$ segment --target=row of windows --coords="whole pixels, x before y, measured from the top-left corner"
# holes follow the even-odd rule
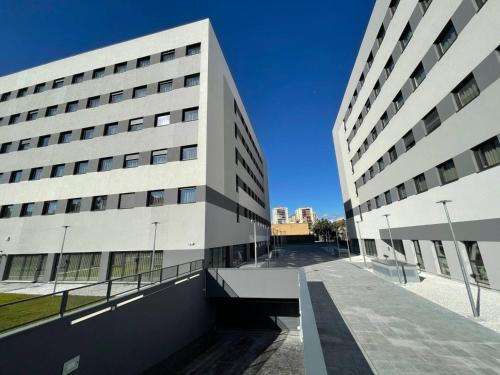
[[[240,131],[237,124],[235,122],[235,137],[236,141],[239,137],[241,141],[248,154],[253,162],[254,165],[257,169],[262,178],[264,178],[264,175],[261,169],[257,163],[251,151],[250,150],[248,145],[246,141]]]
[[[45,177],[55,178],[64,176],[67,164],[58,164],[50,167],[50,176],[44,176],[44,169],[47,171],[45,167],[35,167],[30,170],[28,180],[30,181],[39,180]],[[167,162],[168,149],[150,151],[149,164],[152,165],[163,164]],[[97,159],[97,172],[103,172],[113,170],[114,161],[116,157],[111,156]],[[189,160],[197,159],[197,145],[181,146],[181,151],[180,160],[184,161]],[[92,160],[77,161],[70,173],[74,175],[80,175],[88,173]],[[138,167],[140,155],[139,153],[133,153],[124,156],[121,168],[129,168]],[[21,182],[23,174],[23,170],[11,171],[8,179],[8,183],[16,183]],[[8,175],[8,173],[0,173],[0,183],[4,183],[3,179],[4,175]]]
[[[263,185],[260,182],[257,177],[253,172],[248,164],[239,152],[237,148],[235,148],[235,162],[237,166],[239,162],[240,163],[254,181],[259,188],[263,193],[265,193]]]
[[[236,177],[236,192],[238,192],[240,187],[253,199],[262,207],[265,208],[265,203],[242,179],[241,180],[237,174]]]
[[[263,160],[257,148],[253,138],[251,134],[240,110],[236,102],[236,100],[234,100],[234,111],[242,123],[255,151],[261,163],[262,164],[263,164]]]
[[[265,219],[249,209],[245,208],[246,207],[239,205],[241,204],[237,204],[236,207],[236,220],[239,224],[240,220],[240,216],[242,216],[250,220],[252,220],[258,223],[263,224],[268,226],[270,224],[268,220]]]
[[[36,109],[28,111],[26,115],[26,121],[32,121],[42,116],[47,117],[51,117],[59,114],[60,110],[63,109],[65,113],[71,113],[81,109],[81,104],[84,103],[86,109],[95,108],[103,104],[111,104],[118,103],[125,100],[124,90],[114,92],[98,96],[94,96],[86,99],[73,101],[60,105],[53,105],[43,109]],[[148,85],[144,85],[136,87],[132,89],[132,99],[142,98],[148,95],[148,86],[155,86],[155,93],[163,93],[171,91],[174,88],[172,79]],[[198,85],[200,81],[200,75],[198,73],[184,77],[184,87],[190,87]],[[21,112],[8,116],[8,126],[22,122]],[[4,119],[0,117],[0,125]]]
[[[65,85],[65,81],[72,85],[83,82],[85,78],[85,73],[79,73],[67,78],[61,78],[48,82],[36,84],[33,89],[33,94],[41,93],[48,90],[62,87]],[[131,64],[124,62],[115,64],[112,68],[112,73],[115,74],[123,73],[135,67],[137,69],[146,67],[150,65],[152,60],[151,56],[145,56],[135,60],[135,64]],[[25,87],[18,90],[14,96],[14,92],[5,92],[0,95],[0,102],[4,102],[14,98],[19,98],[27,96],[29,93],[29,87]],[[166,62],[175,59],[175,50],[170,50],[160,53],[160,62]],[[186,47],[185,51],[186,55],[194,55],[200,53],[202,44],[198,43]],[[93,70],[91,73],[91,79],[96,79],[103,78],[106,74],[106,67],[102,67]]]
[[[64,200],[62,203],[56,200],[48,201],[43,202],[42,215],[53,215],[57,213],[59,204],[65,204],[64,213],[77,213],[81,212],[82,204],[82,197]],[[177,204],[196,203],[196,187],[178,188],[178,193]],[[165,197],[165,190],[155,190],[147,192],[147,199],[146,206],[151,207],[162,206],[166,204]],[[136,193],[123,193],[118,195],[118,206],[113,208],[124,209],[128,209],[136,207]],[[107,209],[108,199],[108,195],[101,195],[92,197],[91,211],[103,211]],[[35,202],[22,203],[19,217],[29,217],[33,216],[35,206]],[[15,211],[15,205],[14,204],[3,205],[0,211],[0,218],[9,218],[14,217]]]
[[[497,135],[480,144],[472,149],[477,167],[478,172],[500,165],[500,142]],[[440,184],[443,185],[459,180],[459,176],[453,159],[450,159],[436,167]],[[374,198],[374,207],[372,207],[372,199],[365,202],[367,211],[381,207],[393,203],[393,196],[389,190]],[[422,193],[428,190],[426,175],[423,173],[411,179],[410,184],[414,185],[416,194]],[[407,189],[408,185],[403,183],[395,187],[396,195],[396,200],[402,200],[408,197]],[[346,217],[353,217],[355,212],[351,209],[346,212]],[[362,217],[362,214],[358,207],[358,211]]]

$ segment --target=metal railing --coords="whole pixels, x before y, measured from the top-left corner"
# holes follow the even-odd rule
[[[114,298],[121,296],[127,293],[133,293],[154,285],[176,280],[192,273],[203,269],[203,259],[155,270],[108,280],[101,282],[47,294],[0,304],[0,333],[9,330],[50,318],[62,317],[68,312],[102,303],[108,302]]]

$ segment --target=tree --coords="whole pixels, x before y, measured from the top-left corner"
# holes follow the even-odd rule
[[[334,229],[334,231],[338,234],[341,239],[346,240],[346,236],[347,232],[345,219],[341,219],[333,223]]]
[[[313,231],[318,237],[323,238],[323,242],[325,240],[327,235],[331,238],[332,238],[335,231],[334,223],[333,223],[326,219],[320,219],[315,223],[313,227]]]

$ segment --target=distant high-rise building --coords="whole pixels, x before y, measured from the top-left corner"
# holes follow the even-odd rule
[[[304,208],[299,208],[295,210],[295,218],[296,222],[301,223],[302,223],[306,222],[310,224],[314,224],[317,220],[316,214],[314,213],[312,208],[310,207],[306,207]]]
[[[272,211],[272,223],[275,224],[284,224],[288,223],[288,208],[286,207],[274,207]]]

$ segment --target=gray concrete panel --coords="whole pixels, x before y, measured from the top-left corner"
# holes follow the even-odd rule
[[[100,259],[100,261],[98,273],[98,282],[106,281],[108,277],[108,273],[110,258],[110,252],[104,251],[105,252],[101,252]]]
[[[69,199],[62,199],[58,200],[56,211],[56,214],[64,214],[66,211],[68,200]]]
[[[409,197],[417,194],[415,185],[413,179],[412,179],[405,181],[404,184],[407,196]]]
[[[156,53],[150,56],[150,63],[151,65],[156,64],[161,62],[161,53]]]
[[[433,67],[439,59],[439,56],[435,46],[433,45],[432,44],[422,60],[422,64],[426,72],[430,72]]]
[[[87,173],[97,172],[98,171],[99,159],[91,159],[93,160],[89,160],[88,169]]]
[[[0,255],[0,281],[4,280],[6,276],[7,264],[7,257],[6,255],[2,255],[1,257]]]
[[[186,47],[175,48],[175,58],[180,58],[186,56]]]
[[[423,138],[426,136],[426,132],[424,123],[422,120],[418,122],[412,129],[415,141],[417,143]]]
[[[457,107],[454,99],[453,94],[450,93],[438,103],[436,107],[440,118],[441,122],[442,123],[451,116],[456,113],[458,108]]]
[[[137,192],[135,195],[135,207],[146,207],[147,205],[147,199],[148,193],[147,191],[143,191],[141,192]]]
[[[391,102],[388,107],[386,112],[387,112],[388,120],[389,122],[396,113],[396,110],[393,103]]]
[[[373,46],[371,52],[372,50],[372,55],[375,59],[375,57],[378,51],[379,47],[378,42],[377,44],[376,40]]]
[[[167,158],[168,162],[177,161],[181,160],[180,159],[181,153],[181,147],[174,147],[169,149],[168,148]]]
[[[497,80],[500,76],[500,53],[494,50],[490,55],[477,66],[473,71],[474,77],[477,83],[481,92],[485,89],[491,84]]]
[[[400,200],[399,197],[397,190],[394,186],[393,188],[390,189],[390,194],[393,202],[399,201]]]
[[[176,77],[171,81],[173,81],[172,84],[173,89],[179,89],[184,87],[184,77]]]
[[[43,174],[44,178],[49,178],[51,177],[52,167],[53,166],[44,166],[43,169]]]
[[[402,51],[401,46],[399,42],[397,42],[392,53],[392,57],[394,62],[394,64],[396,64],[400,57],[402,53]]]
[[[44,274],[42,278],[39,280],[42,282],[48,282],[52,280],[52,276],[56,274],[58,263],[57,265],[58,259],[59,259],[57,254],[53,253],[48,253],[47,256],[45,266]],[[62,233],[61,235],[61,240],[62,238]]]
[[[385,73],[385,70],[381,70],[383,71],[381,72],[378,80],[380,84],[381,89],[382,88],[384,84],[387,79],[387,77]]]
[[[43,210],[44,202],[35,202],[33,210],[33,216],[41,215]]]
[[[129,100],[133,98],[133,88],[129,88],[124,90],[123,91],[123,97],[122,101]]]
[[[122,120],[118,122],[118,133],[121,133],[128,132],[129,120]]]
[[[136,69],[137,63],[137,59],[132,59],[134,60],[127,61],[127,69],[126,69],[127,71],[131,70]]]
[[[97,125],[99,126],[95,126],[94,131],[94,136],[93,138],[101,137],[104,136],[105,125]]]
[[[479,171],[476,166],[474,159],[474,155],[472,150],[467,150],[453,158],[457,172],[459,178],[461,178]]]
[[[456,30],[459,35],[467,24],[476,13],[476,9],[473,4],[471,0],[462,1],[456,10],[451,19]]]
[[[413,83],[412,85],[411,79],[408,79],[403,86],[401,90],[405,103],[413,92]]]
[[[109,196],[108,194],[106,205],[106,210],[114,209],[118,209],[119,201],[119,194],[110,194]]]
[[[178,200],[178,189],[166,189],[165,194],[165,203],[166,205],[173,204],[177,204]]]
[[[139,166],[150,165],[151,163],[151,152],[149,151],[145,152],[143,152],[139,153]]]
[[[116,155],[118,156],[114,156],[113,161],[113,165],[112,169],[119,169],[123,168],[124,162],[124,155]]]
[[[401,139],[397,141],[395,145],[396,152],[398,156],[398,159],[404,152],[405,154],[406,150],[403,139]]]
[[[155,126],[155,117],[154,115],[151,115],[143,117],[143,127],[144,129],[151,128]]]
[[[77,163],[73,162],[70,162],[65,164],[64,172],[64,176],[74,175],[75,164]]]
[[[151,83],[147,85],[146,91],[146,95],[152,95],[157,93],[157,89],[158,85],[157,83]]]
[[[170,122],[171,124],[176,123],[182,122],[182,110],[176,110],[171,112],[170,113]]]
[[[392,19],[392,13],[390,9],[387,9],[387,11],[384,18],[383,22],[383,26],[384,26],[386,33],[388,29],[391,21]]]
[[[430,189],[441,185],[438,173],[437,168],[434,167],[429,170],[424,172],[425,177],[427,186],[429,190]]]
[[[81,201],[80,213],[81,212],[86,212],[91,211],[92,205],[93,197],[83,197]]]
[[[422,20],[423,15],[421,7],[420,7],[418,3],[417,5],[414,9],[411,16],[410,17],[409,22],[410,26],[413,31],[417,29],[418,23],[419,25],[421,18]]]

